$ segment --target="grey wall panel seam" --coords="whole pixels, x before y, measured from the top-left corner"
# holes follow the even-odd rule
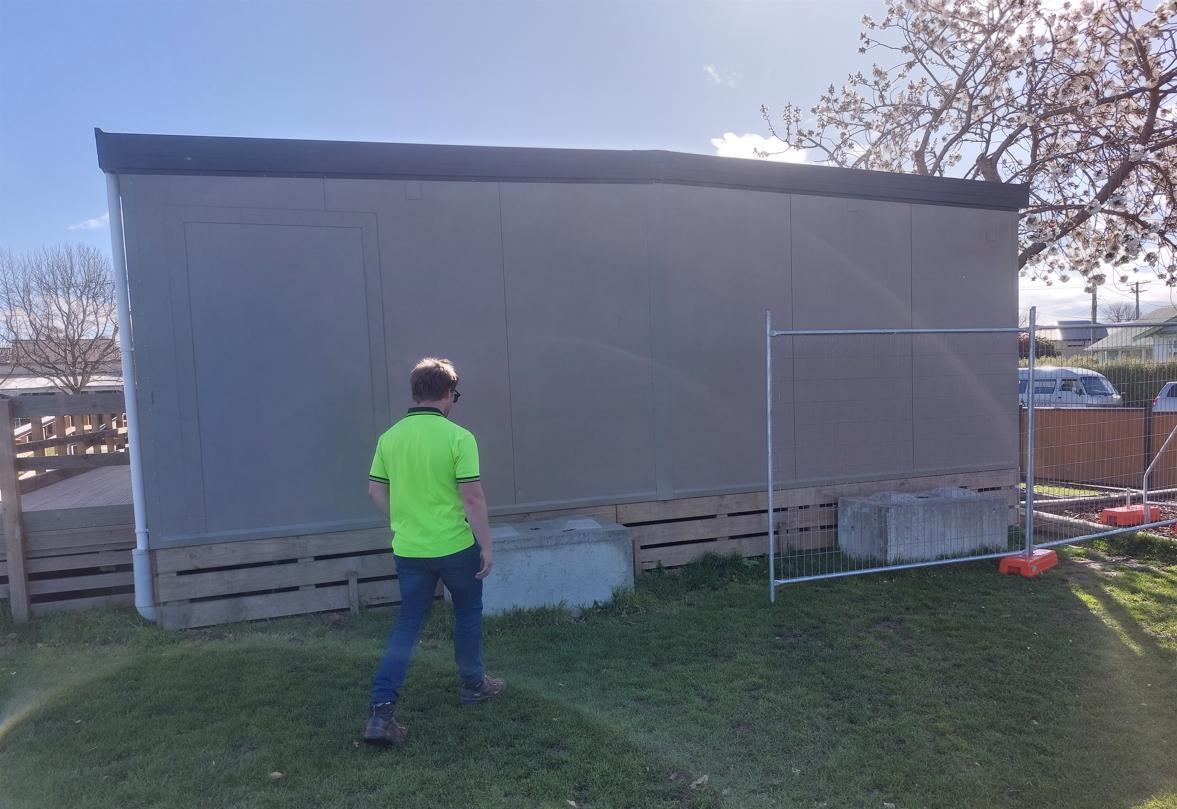
[[[799,474],[797,462],[797,415],[795,338],[789,337],[791,397],[790,401],[791,425],[790,429],[792,470],[789,480],[796,480]],[[794,195],[790,194],[787,201],[789,250],[787,262],[789,307],[790,311],[789,328],[793,328],[796,322],[794,308],[795,295],[794,290],[796,271],[795,258],[794,217],[793,207]],[[774,378],[776,374],[776,366],[774,362],[773,372]]]
[[[655,186],[652,191],[650,204],[647,208],[647,221],[646,234],[650,353],[651,415],[654,442],[652,459],[655,486],[659,499],[671,499],[674,493],[672,436],[673,398],[670,394],[667,369],[670,353],[667,325],[666,274],[670,271],[666,246],[666,202],[663,190]]]
[[[510,435],[511,461],[511,498],[513,503],[518,503],[517,443],[516,445],[515,416],[511,368],[510,331],[510,313],[506,264],[506,256],[504,236],[502,191],[501,184],[496,184],[496,192],[500,257],[500,276],[503,296],[504,338],[504,353],[506,366],[508,427]]]
[[[372,381],[372,406],[373,424],[378,432],[374,439],[382,433],[381,425],[391,422],[391,399],[390,392],[391,376],[388,366],[387,328],[384,307],[382,255],[380,249],[379,217],[376,212],[366,212],[371,218],[371,236],[373,243],[375,266],[374,278],[376,289],[376,310],[379,314],[379,325],[378,346],[371,346],[372,355],[370,361],[370,367],[374,368],[379,364],[382,368],[382,379]],[[365,276],[365,286],[369,279],[367,226],[360,229],[361,246]],[[374,326],[370,322],[372,305],[369,301],[368,307],[370,344]],[[377,412],[383,404],[383,412]]]
[[[915,210],[914,205],[908,204],[909,234],[908,240],[909,262],[909,280],[908,305],[909,327],[916,328],[914,308],[915,298],[914,226]],[[910,373],[911,395],[911,417],[910,437],[912,456],[911,467],[915,467],[917,454],[916,401],[916,385],[915,372],[916,368],[915,335],[910,338]]]
[[[188,222],[182,222],[181,227],[184,238],[183,262],[186,299],[188,308],[187,321],[189,332],[189,347],[194,391],[198,389],[199,371],[197,366],[194,325],[191,312],[191,275],[189,271]],[[194,396],[191,404],[195,422],[197,459],[202,483],[200,487],[201,503],[201,511],[200,518],[204,533],[208,531],[207,487],[203,483],[207,478],[205,472],[205,464],[200,415],[199,396]]]

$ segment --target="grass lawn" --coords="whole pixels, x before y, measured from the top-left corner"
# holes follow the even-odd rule
[[[1036,495],[1044,495],[1058,497],[1097,497],[1117,494],[1107,489],[1101,490],[1081,487],[1073,485],[1053,484],[1035,484],[1034,491]],[[1018,490],[1024,495],[1026,487],[1026,483],[1021,483]]]
[[[501,702],[459,709],[443,606],[436,609],[397,715],[413,732],[407,748],[384,751],[358,745],[367,691],[391,612],[308,617],[171,634],[145,625],[130,612],[109,610],[42,619],[22,627],[0,624],[0,807],[479,807],[774,807],[902,809],[992,807],[1177,808],[1177,555],[1169,544],[1142,540],[1068,553],[1058,568],[1039,581],[998,576],[991,562],[785,587],[769,607],[763,567],[736,560],[708,560],[675,575],[646,574],[635,594],[576,618],[557,610],[488,620],[486,654],[492,672],[507,677],[511,688]]]

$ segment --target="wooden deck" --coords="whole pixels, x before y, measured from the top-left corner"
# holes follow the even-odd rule
[[[25,512],[100,506],[132,505],[130,466],[112,466],[94,469],[22,495],[22,508]]]

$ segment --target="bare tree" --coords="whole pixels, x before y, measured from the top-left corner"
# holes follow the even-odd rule
[[[1029,184],[1031,201],[1020,222],[1019,271],[1050,282],[1079,272],[1089,291],[1133,263],[1150,268],[1170,286],[1177,286],[1177,214],[1177,0],[1157,0],[1150,12],[1141,0],[890,0],[881,22],[864,16],[861,52],[884,53],[891,63],[852,75],[840,89],[832,84],[806,116],[798,105],[786,105],[778,122],[762,107],[772,134],[790,146],[839,166]]]
[[[95,374],[110,368],[119,358],[117,312],[113,279],[109,262],[100,251],[84,245],[60,245],[18,256],[8,252],[0,254],[0,335],[8,345],[11,366],[48,378],[53,386],[64,392],[77,393],[84,390]]]
[[[1105,322],[1116,323],[1130,322],[1136,319],[1136,308],[1133,303],[1126,301],[1113,301],[1103,304],[1100,308],[1099,312],[1101,317]]]

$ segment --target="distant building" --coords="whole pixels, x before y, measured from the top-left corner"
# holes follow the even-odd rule
[[[2,345],[0,349],[0,395],[14,396],[18,395],[52,393],[59,392],[52,379],[53,375],[49,368],[35,366],[28,368],[14,363],[14,349],[12,345]],[[122,390],[121,357],[116,347],[115,352],[105,361],[99,365],[87,386],[87,390],[97,392],[115,390]],[[109,341],[104,341],[108,345],[99,345],[94,348],[96,353],[104,353],[109,350]]]
[[[1085,351],[1100,361],[1131,360],[1168,360],[1177,358],[1177,307],[1169,306],[1156,309],[1144,315],[1141,319],[1109,328],[1107,336],[1087,347]]]
[[[1108,333],[1107,327],[1098,323],[1093,324],[1088,320],[1059,320],[1054,328],[1044,329],[1038,332],[1038,338],[1050,340],[1056,344],[1059,356],[1066,357],[1083,355],[1088,346],[1107,337]]]

